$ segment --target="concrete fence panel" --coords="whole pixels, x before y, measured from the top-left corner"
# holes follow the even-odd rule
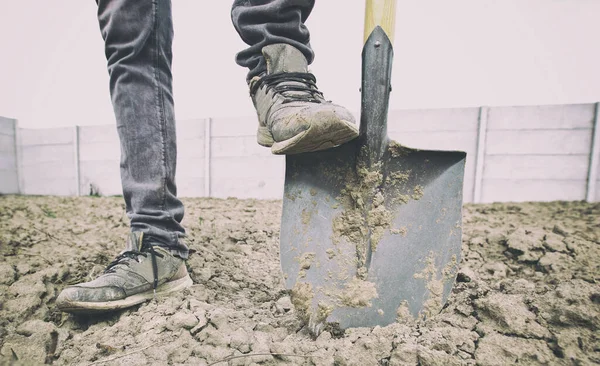
[[[176,180],[178,191],[178,195],[182,197],[196,197],[205,195],[205,178],[208,174],[205,170],[206,148],[207,140],[206,127],[211,122],[207,119],[199,119],[195,120],[177,121],[178,158]]]
[[[505,107],[490,108],[485,155],[482,202],[505,201],[523,201],[582,200],[586,198],[595,116],[595,104],[580,104],[578,105]]]
[[[78,128],[79,150],[79,185],[81,194],[86,195],[95,193],[105,195],[118,195],[122,194],[122,190],[120,182],[119,162],[120,160],[120,146],[116,128],[114,125],[104,125],[100,126],[83,126]]]
[[[74,128],[53,128],[36,130],[20,129],[20,169],[22,180],[22,190],[24,194],[47,195],[76,195],[77,193],[75,135]]]
[[[210,150],[211,156],[211,196],[224,198],[229,197],[271,199],[280,199],[283,195],[283,190],[285,170],[285,160],[283,156],[275,156],[271,154],[270,149],[257,145],[256,138],[257,121],[252,118],[224,118],[212,120],[211,146]]]
[[[0,193],[11,194],[19,193],[19,177],[18,172],[16,134],[17,124],[16,120],[3,117],[0,117]]]

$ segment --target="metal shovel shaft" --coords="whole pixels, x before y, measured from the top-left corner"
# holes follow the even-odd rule
[[[391,90],[391,78],[393,55],[393,47],[385,32],[380,26],[376,26],[364,45],[362,55],[362,83],[361,114],[359,144],[358,164],[364,165],[368,172],[381,169],[385,153],[388,149],[387,121],[389,98]],[[371,260],[373,243],[369,241],[365,247],[366,253],[358,253],[359,259],[364,256],[364,271],[368,272]],[[371,210],[372,202],[368,202],[366,207],[367,211]]]

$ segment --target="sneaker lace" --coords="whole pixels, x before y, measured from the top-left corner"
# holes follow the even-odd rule
[[[135,250],[125,251],[120,254],[110,263],[108,265],[104,271],[104,273],[114,273],[119,266],[129,266],[130,261],[133,260],[137,261],[139,256],[147,257],[150,253],[152,262],[153,276],[154,277],[153,284],[153,288],[155,292],[158,285],[158,267],[156,257],[164,258],[164,255],[156,251],[152,245],[147,243],[143,243],[140,251]]]
[[[251,88],[251,92],[252,96],[263,84],[267,88],[266,92],[272,90],[276,93],[281,95],[285,98],[282,103],[287,103],[295,101],[303,101],[317,103],[323,103],[323,93],[318,90],[316,84],[316,77],[310,73],[291,72],[289,73],[279,73],[262,76]]]

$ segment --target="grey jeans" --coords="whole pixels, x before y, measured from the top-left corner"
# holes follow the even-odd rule
[[[175,181],[177,154],[175,121],[171,71],[173,30],[170,0],[97,0],[100,29],[105,43],[105,51],[110,79],[110,92],[117,123],[121,152],[120,168],[123,193],[132,231],[140,231],[155,244],[167,247],[176,255],[187,259],[188,249],[183,240],[185,231],[181,224],[184,214],[183,203],[178,199]],[[265,62],[260,51],[267,44],[288,43],[301,50],[311,63],[314,56],[309,43],[309,33],[304,24],[314,5],[314,0],[239,0],[234,2],[231,13],[233,23],[240,36],[250,46],[237,55],[236,63],[249,69],[248,79],[266,70]]]

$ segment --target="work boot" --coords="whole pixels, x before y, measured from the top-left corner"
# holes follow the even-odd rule
[[[250,80],[250,93],[258,115],[259,125],[257,136],[258,143],[263,146],[270,147],[274,154],[292,154],[324,150],[340,145],[357,137],[359,133],[354,118],[348,110],[325,100],[322,93],[317,89],[315,76],[308,72],[308,62],[299,50],[287,44],[274,44],[263,47],[262,53],[266,61],[267,72]]]
[[[192,285],[192,281],[188,273],[183,259],[173,256],[167,249],[149,243],[148,237],[145,241],[143,233],[131,233],[127,241],[126,249],[111,263],[107,267],[102,275],[92,281],[68,287],[61,292],[56,300],[57,307],[62,311],[72,313],[92,313],[112,311],[133,306],[160,295],[177,291]]]

